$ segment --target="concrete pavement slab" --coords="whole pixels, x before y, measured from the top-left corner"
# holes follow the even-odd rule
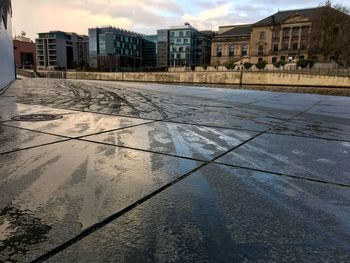
[[[60,141],[67,140],[66,138],[62,137],[54,136],[40,133],[21,129],[5,126],[0,124],[0,154],[17,150],[36,146]]]
[[[350,189],[346,187],[339,187],[276,176],[270,174],[217,165],[210,165],[200,170],[107,225],[50,258],[47,262],[253,262],[348,262],[350,258],[350,230],[349,226],[350,208]]]
[[[154,122],[156,123],[146,124],[132,128],[128,128],[111,132],[102,133],[102,134],[84,137],[82,139],[135,148],[151,151],[204,160],[210,160],[249,139],[258,133],[227,129],[218,129],[191,125],[166,122]]]
[[[28,262],[40,255],[57,246],[82,232],[83,230],[117,212],[200,165],[202,163],[189,160],[156,154],[124,149],[116,147],[72,140],[65,142],[21,151],[1,156],[0,161],[1,172],[0,187],[0,261]]]
[[[217,162],[222,163],[241,166],[273,172],[309,178],[331,182],[350,185],[350,143],[326,140],[322,139],[307,138],[283,135],[271,134],[264,134],[245,144],[217,160]]]
[[[16,121],[6,122],[7,125],[39,131],[57,135],[72,137],[76,137],[88,135],[109,130],[128,127],[144,123],[151,122],[148,120],[133,118],[122,117],[112,116],[101,114],[88,113],[82,112],[76,112],[73,114],[63,115],[63,118],[57,120],[46,122],[20,122]]]
[[[283,134],[301,135],[303,136],[318,137],[331,139],[344,140],[350,141],[350,119],[332,116],[321,115],[307,112],[273,129],[272,132],[275,132]]]

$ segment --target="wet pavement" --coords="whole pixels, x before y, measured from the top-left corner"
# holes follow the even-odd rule
[[[0,262],[350,262],[350,98],[304,94],[284,93],[146,83],[33,79],[22,78],[14,83],[0,98]],[[37,122],[13,121],[14,116],[33,113],[56,114],[63,117],[57,120]]]

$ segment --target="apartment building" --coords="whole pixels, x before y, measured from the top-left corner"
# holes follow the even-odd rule
[[[84,61],[87,61],[88,47],[88,37],[83,35],[79,35],[75,33],[71,33],[60,31],[52,31],[44,33],[38,33],[38,37],[36,40],[37,66],[38,69],[76,69],[80,65],[84,64]]]
[[[0,61],[0,94],[3,88],[4,88],[15,79],[14,55],[13,51],[12,28],[12,6],[10,0],[0,1]]]

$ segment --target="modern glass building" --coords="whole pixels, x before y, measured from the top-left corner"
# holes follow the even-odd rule
[[[211,39],[209,34],[200,32],[189,24],[187,23],[183,26],[178,26],[170,27],[169,47],[170,57],[170,67],[183,66],[205,66],[210,64]]]
[[[144,35],[142,38],[142,66],[146,68],[153,68],[157,67],[157,35]]]
[[[89,59],[90,67],[105,70],[116,70],[125,68],[134,69],[140,67],[142,64],[142,45],[143,39],[141,34],[109,26],[110,27],[96,28],[89,28]]]
[[[167,29],[159,29],[161,30],[157,30],[157,67],[161,68],[165,68],[169,67],[169,30]]]

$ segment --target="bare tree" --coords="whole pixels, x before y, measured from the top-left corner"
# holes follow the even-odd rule
[[[332,1],[327,1],[323,5],[319,7],[313,20],[313,26],[311,38],[311,53],[315,55],[321,55],[321,61],[325,62],[334,61],[344,64],[350,65],[350,38],[349,34],[350,22],[350,9],[341,5],[332,5]]]

